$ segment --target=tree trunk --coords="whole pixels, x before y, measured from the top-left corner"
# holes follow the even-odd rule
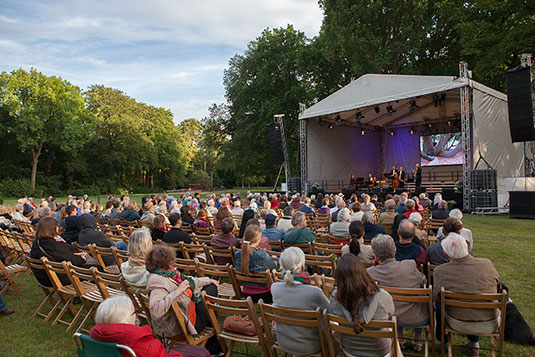
[[[32,189],[35,190],[36,182],[36,174],[38,161],[39,157],[41,154],[43,144],[42,141],[39,143],[39,147],[37,151],[37,153],[34,148],[31,149],[32,157],[32,164],[31,183]]]

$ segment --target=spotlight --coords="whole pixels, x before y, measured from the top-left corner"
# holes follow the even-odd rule
[[[330,124],[329,122],[328,127],[331,131],[332,129],[333,131],[334,127],[331,122]]]
[[[361,136],[365,135],[365,131],[363,128],[361,131]]]
[[[391,131],[390,134],[390,136],[395,136],[396,132],[395,134],[395,131]]]
[[[392,105],[388,105],[386,108],[387,112],[392,113],[396,112],[396,110],[394,110]]]
[[[429,128],[432,128],[432,124],[430,122],[428,125]]]
[[[379,106],[375,106],[375,107],[374,109],[377,114],[378,112],[379,114],[380,110]]]
[[[414,99],[409,102],[409,112],[413,112],[420,107],[417,105],[415,100]]]
[[[339,115],[338,115],[335,117],[335,121],[338,122],[342,121],[341,120],[341,116]]]
[[[433,105],[434,107],[438,107],[439,105],[439,99],[438,95],[434,94],[436,95],[433,95],[432,99]]]
[[[414,135],[414,129],[412,128],[410,128],[410,131],[409,131],[411,135]]]
[[[359,111],[355,114],[356,122],[358,125],[364,117],[360,111]]]
[[[453,124],[453,123],[451,120],[447,122],[448,124],[448,126],[452,126]]]
[[[441,93],[440,99],[441,101],[445,101],[446,97],[446,93]]]

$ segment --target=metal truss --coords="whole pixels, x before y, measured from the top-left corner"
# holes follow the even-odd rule
[[[471,164],[472,160],[471,139],[470,112],[470,102],[469,79],[469,74],[467,62],[461,61],[459,64],[459,77],[466,79],[466,85],[460,88],[461,120],[462,136],[463,162],[463,209],[469,211],[472,209],[471,204]]]

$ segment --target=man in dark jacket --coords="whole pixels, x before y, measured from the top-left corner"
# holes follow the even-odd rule
[[[221,224],[221,228],[222,232],[218,233],[212,238],[209,245],[215,248],[219,248],[238,247],[239,243],[238,239],[235,238],[233,233],[235,229],[235,223],[232,217],[227,217],[222,220]],[[225,265],[228,263],[232,264],[232,259],[224,257],[218,257],[214,257],[216,264],[221,265]]]
[[[412,241],[415,236],[416,226],[411,222],[407,218],[399,224],[398,234],[399,240],[395,242],[396,246],[396,254],[395,256],[396,260],[401,261],[411,259],[415,260],[417,265],[426,265],[428,261],[427,253],[425,249]]]
[[[124,214],[120,201],[116,201],[118,200],[114,201],[112,210],[111,211],[109,216],[110,220],[123,220],[124,218]]]
[[[71,244],[78,241],[78,238],[81,228],[80,224],[76,215],[70,215],[65,219],[64,230],[65,228],[63,235],[62,233],[62,237],[67,243]],[[72,207],[75,209],[74,205]]]
[[[78,218],[81,228],[81,230],[78,237],[78,241],[81,246],[86,246],[90,244],[96,244],[96,246],[101,247],[108,248],[114,246],[114,243],[112,239],[108,237],[102,232],[96,230],[97,226],[96,218],[92,214],[86,213],[79,216]],[[116,264],[114,257],[110,256],[102,257],[104,264],[107,266]]]
[[[176,243],[183,242],[188,244],[192,243],[192,239],[188,233],[181,230],[180,228],[182,223],[180,214],[177,212],[170,214],[168,218],[171,225],[172,226],[170,230],[166,232],[163,236],[162,241],[166,243]],[[177,251],[177,258],[183,258],[182,252]]]

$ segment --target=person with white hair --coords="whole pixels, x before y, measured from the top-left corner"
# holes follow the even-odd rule
[[[425,287],[426,279],[425,275],[419,271],[416,262],[412,259],[400,261],[395,260],[396,248],[396,244],[390,235],[380,234],[372,240],[372,245],[373,252],[378,260],[378,264],[367,269],[368,274],[380,285],[389,287],[406,288],[421,288]],[[425,325],[429,321],[428,304],[394,301],[395,311],[394,315],[398,318],[398,338],[401,348],[404,348],[405,344],[403,337],[403,326]],[[421,328],[416,328],[413,349],[417,351],[421,351],[423,347],[423,342],[421,338]]]
[[[345,207],[337,211],[337,220],[330,224],[329,230],[330,234],[336,237],[340,237],[345,238],[350,236],[349,232],[350,216],[350,212],[348,208]]]
[[[235,216],[242,216],[244,212],[243,208],[241,208],[241,201],[238,199],[236,199],[233,204],[233,208],[234,207],[231,211],[232,215]]]
[[[463,226],[462,227],[458,233],[465,238],[465,239],[469,244],[469,249],[472,250],[473,248],[473,238],[471,230],[468,229]],[[462,221],[463,215],[462,211],[456,208],[449,213],[449,217],[457,219],[461,224],[462,225],[463,225]],[[446,236],[447,234],[444,233],[443,227],[440,227],[437,233],[437,239],[440,240]]]
[[[442,200],[438,202],[438,204],[437,209],[433,210],[432,211],[431,219],[447,219],[449,216],[448,208],[448,204],[447,201]]]
[[[434,271],[433,298],[436,303],[440,304],[441,289],[458,293],[481,294],[497,294],[500,280],[497,270],[489,259],[472,257],[469,253],[467,241],[462,236],[456,233],[451,233],[441,242],[445,255],[449,262],[436,267]],[[495,332],[499,326],[499,309],[475,309],[451,307],[446,307],[446,319],[449,326],[454,329],[467,334],[469,341],[465,346],[474,355],[479,355],[479,337],[471,335],[475,333],[482,334]],[[437,306],[437,322],[436,331],[441,331],[440,322],[441,318],[440,314],[441,308]],[[439,333],[437,337],[440,341],[441,337]]]
[[[330,210],[331,214],[332,222],[336,222],[337,220],[337,218],[338,212],[346,206],[345,202],[342,197],[336,196],[335,199],[335,205],[337,205]]]
[[[271,291],[273,298],[273,305],[279,307],[304,310],[327,309],[329,305],[329,302],[323,293],[321,289],[311,284],[311,280],[309,276],[306,272],[305,263],[305,256],[302,250],[296,247],[289,247],[284,250],[281,255],[279,261],[284,278],[282,282],[277,282],[271,286]],[[320,339],[316,328],[308,327],[301,327],[278,323],[274,327],[278,342],[282,349],[286,352],[293,355],[310,355],[321,351]]]
[[[406,207],[406,209],[403,213],[403,214],[407,219],[412,213],[416,213],[420,215],[422,214],[416,209],[416,202],[412,199],[407,199],[405,203]],[[423,220],[423,215],[422,218]]]
[[[422,243],[427,241],[428,235],[426,231],[418,228],[422,226],[421,225],[423,220],[422,215],[418,212],[412,212],[408,218],[410,222],[412,222],[416,227],[415,231],[415,235]]]
[[[393,199],[389,199],[387,200],[386,200],[384,205],[385,209],[385,211],[380,213],[377,223],[383,225],[393,225],[396,214],[395,210],[394,210],[396,205],[395,201]]]
[[[435,210],[438,209],[438,205],[442,199],[442,194],[440,193],[436,193],[433,199],[433,200],[432,204],[430,208],[431,210]]]
[[[370,211],[375,212],[376,210],[375,204],[371,203],[371,199],[370,195],[366,194],[365,193],[363,200],[364,198],[364,202],[362,204],[362,210],[365,211]]]
[[[152,240],[150,232],[147,228],[140,228],[131,233],[128,242],[128,253],[129,259],[121,264],[121,271],[125,280],[134,286],[145,287],[149,273],[146,269],[145,256],[148,251],[152,248]]]
[[[173,351],[167,352],[163,344],[155,337],[150,325],[136,326],[136,312],[133,304],[129,297],[125,295],[119,295],[104,300],[98,307],[95,316],[96,325],[90,329],[89,336],[97,341],[121,344],[130,347],[134,351],[137,356],[150,356],[163,357],[167,356],[176,357],[183,356],[177,351]]]

